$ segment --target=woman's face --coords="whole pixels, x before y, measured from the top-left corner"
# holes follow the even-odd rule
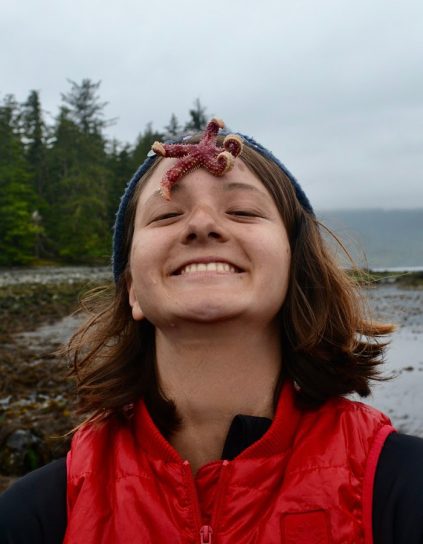
[[[170,202],[159,195],[160,183],[164,172],[172,166],[174,159],[163,159],[141,192],[137,206],[130,258],[129,298],[134,319],[138,320],[145,317],[157,327],[174,326],[183,322],[209,323],[233,319],[255,322],[259,327],[265,327],[273,321],[284,301],[288,284],[291,254],[286,230],[272,198],[261,182],[240,159],[236,159],[234,168],[220,179],[201,169],[191,172],[175,185]]]

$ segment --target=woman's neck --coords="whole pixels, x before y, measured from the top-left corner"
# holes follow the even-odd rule
[[[203,464],[220,458],[228,431],[234,417],[238,414],[252,415],[273,418],[273,397],[281,366],[281,354],[280,345],[276,331],[254,330],[231,330],[231,325],[193,328],[184,334],[182,330],[165,333],[157,330],[156,341],[158,375],[161,388],[167,398],[174,401],[179,415],[182,419],[181,428],[171,437],[170,442],[182,457],[189,460],[194,474]]]

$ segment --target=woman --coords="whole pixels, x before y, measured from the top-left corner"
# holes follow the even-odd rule
[[[155,156],[147,158],[127,187],[116,218],[113,263],[116,287],[112,300],[99,309],[96,303],[91,318],[69,344],[78,383],[80,410],[87,418],[74,435],[65,477],[62,463],[29,475],[3,496],[3,532],[11,537],[0,542],[127,543],[139,542],[210,543],[375,543],[423,542],[421,474],[415,470],[423,448],[420,440],[397,435],[386,417],[372,408],[343,399],[347,393],[369,394],[369,380],[376,378],[385,346],[378,338],[391,332],[391,326],[372,323],[364,315],[354,284],[329,255],[308,199],[292,175],[270,152],[246,136],[217,136],[224,123],[213,118],[204,135],[176,145],[154,144]],[[22,507],[31,485],[51,485],[55,473],[66,480],[67,521],[60,504],[54,535],[45,536],[52,518],[37,501]],[[18,525],[23,516],[38,520],[30,541]],[[65,491],[62,483],[41,496],[51,507]]]

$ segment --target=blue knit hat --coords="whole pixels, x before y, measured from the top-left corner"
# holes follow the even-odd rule
[[[126,261],[123,252],[124,224],[124,219],[127,207],[134,193],[136,187],[139,181],[146,172],[152,167],[156,160],[156,155],[152,155],[147,157],[135,173],[128,183],[122,196],[116,216],[113,232],[113,242],[112,265],[115,282],[117,282],[126,265]],[[295,191],[297,198],[304,210],[313,215],[314,211],[308,199],[300,185],[296,179],[286,167],[274,156],[272,152],[267,149],[250,137],[240,133],[235,133],[242,138],[244,143],[263,156],[277,165],[290,180]],[[220,134],[224,135],[226,134],[223,130]]]

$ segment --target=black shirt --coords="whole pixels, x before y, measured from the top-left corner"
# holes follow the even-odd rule
[[[381,454],[376,472],[373,499],[373,520],[374,544],[423,544],[423,439],[394,433],[387,438]],[[22,477],[0,496],[0,544],[62,544],[66,527],[66,468],[65,459],[59,459]],[[228,433],[221,458],[231,460],[263,435],[270,426],[271,420],[266,418],[238,415],[234,419]]]

